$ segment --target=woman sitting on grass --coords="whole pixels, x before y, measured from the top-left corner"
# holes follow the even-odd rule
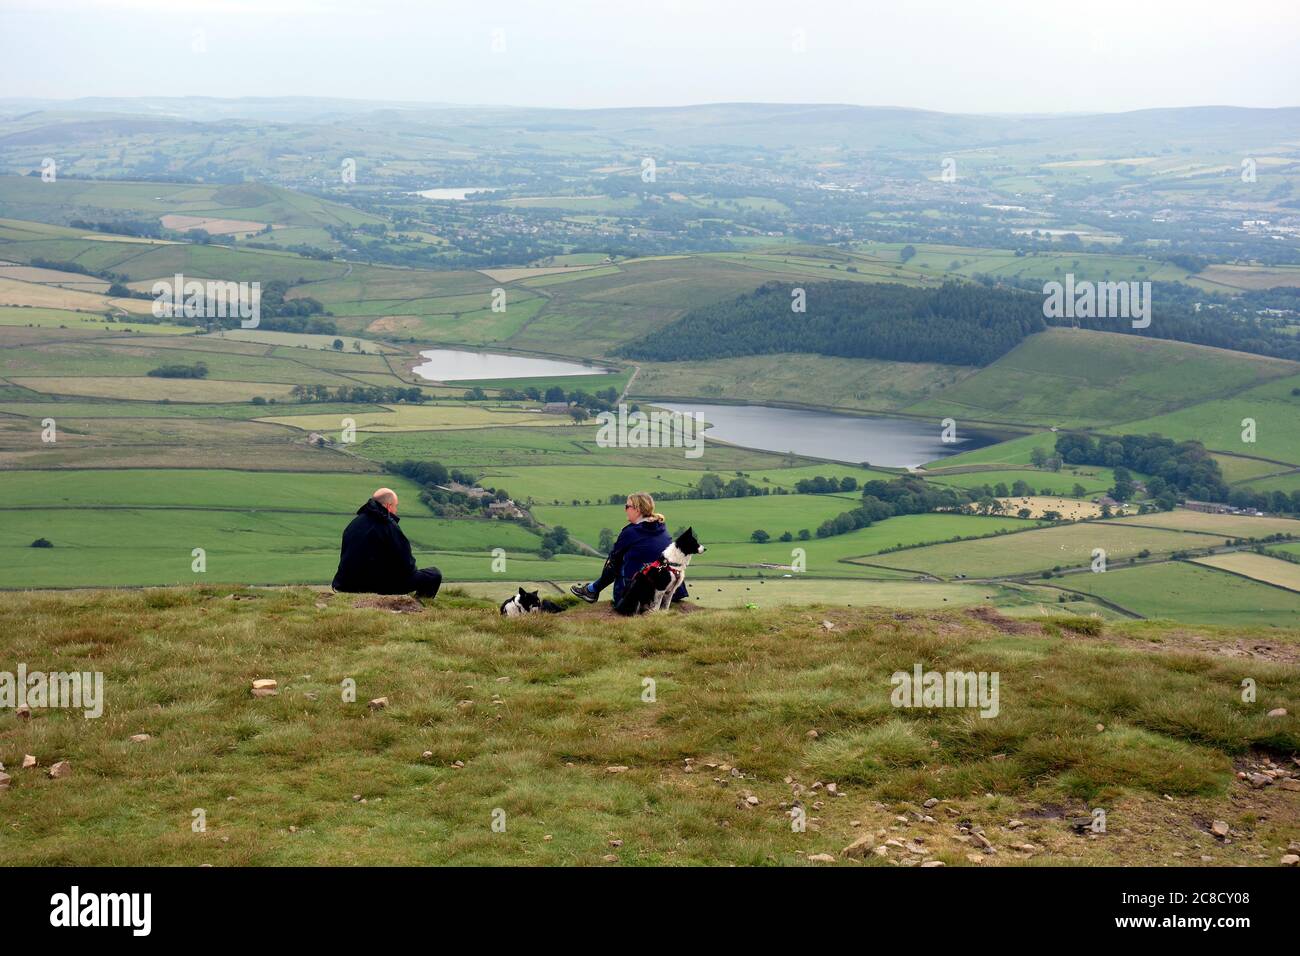
[[[647,564],[658,560],[673,541],[667,529],[664,516],[656,512],[654,499],[649,493],[639,492],[628,495],[624,509],[629,523],[620,532],[597,580],[588,584],[576,584],[571,587],[571,593],[589,603],[596,603],[601,591],[612,583],[614,587],[613,602],[617,606],[624,591],[638,572]],[[673,600],[681,600],[687,596],[684,583]]]

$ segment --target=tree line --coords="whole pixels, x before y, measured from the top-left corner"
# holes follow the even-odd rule
[[[291,391],[292,396],[300,402],[309,403],[322,402],[377,403],[409,402],[419,404],[429,400],[419,387],[369,386],[338,386],[333,388],[318,384],[296,384]]]
[[[874,480],[863,483],[861,505],[823,522],[816,530],[816,537],[823,538],[847,533],[899,515],[961,510],[974,501],[973,495],[962,489],[935,486],[915,478],[904,477],[890,480]]]
[[[661,361],[694,360],[789,352],[822,354],[829,356],[985,366],[1012,349],[1028,335],[1045,328],[1041,297],[1015,290],[949,282],[937,289],[914,288],[898,284],[829,281],[813,283],[772,282],[730,300],[694,309],[650,339],[627,346],[622,353],[630,358]]]
[[[1199,441],[1176,442],[1160,435],[1091,436],[1087,434],[1066,432],[1057,437],[1054,448],[1066,463],[1108,466],[1116,470],[1117,500],[1124,500],[1132,494],[1132,483],[1127,472],[1136,472],[1149,476],[1146,485],[1147,494],[1167,509],[1172,508],[1178,499],[1190,498],[1195,500],[1224,502],[1228,500],[1229,490],[1218,464]]]

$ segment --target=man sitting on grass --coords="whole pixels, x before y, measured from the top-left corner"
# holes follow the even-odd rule
[[[415,592],[418,597],[435,598],[443,577],[436,567],[417,570],[409,541],[399,527],[397,514],[398,496],[389,488],[379,488],[360,509],[343,533],[340,564],[333,580],[333,589],[342,592],[393,595]]]

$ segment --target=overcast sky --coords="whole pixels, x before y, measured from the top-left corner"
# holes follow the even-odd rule
[[[903,106],[957,112],[1078,112],[1215,104],[1265,107],[1300,105],[1300,0],[879,0],[537,0],[97,0],[0,0],[0,97],[49,97],[165,95],[258,96],[304,95],[484,104],[572,107],[671,105],[724,101],[825,102]]]

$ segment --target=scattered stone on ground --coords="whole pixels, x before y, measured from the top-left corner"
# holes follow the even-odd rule
[[[609,766],[605,768],[605,772],[611,774],[617,774],[626,772],[630,767],[623,765],[615,765],[613,766]]]
[[[131,736],[129,741],[136,743],[144,742],[152,739],[150,734],[144,733],[140,733]]]
[[[262,698],[274,696],[278,695],[278,682],[274,679],[255,679],[252,683],[251,693],[254,698]]]
[[[1279,707],[1271,710],[1267,714],[1268,717],[1282,717],[1287,715],[1288,711],[1284,708]]]
[[[34,756],[29,754],[24,756],[22,762],[22,769],[28,769],[37,766],[37,758]]]
[[[59,779],[69,776],[72,768],[69,762],[65,760],[57,762],[49,768],[48,774],[51,779]]]
[[[11,779],[10,775],[0,770],[0,790],[6,790],[10,787]]]
[[[819,853],[810,855],[807,858],[809,862],[818,863],[835,863],[835,857],[828,853]]]
[[[368,702],[368,707],[372,710],[378,710],[386,708],[389,703],[389,698],[385,696],[373,699]]]
[[[864,858],[874,842],[874,836],[870,833],[855,840],[847,846],[841,851],[841,855],[851,858]],[[879,853],[879,855],[887,855],[887,848],[884,853]]]

